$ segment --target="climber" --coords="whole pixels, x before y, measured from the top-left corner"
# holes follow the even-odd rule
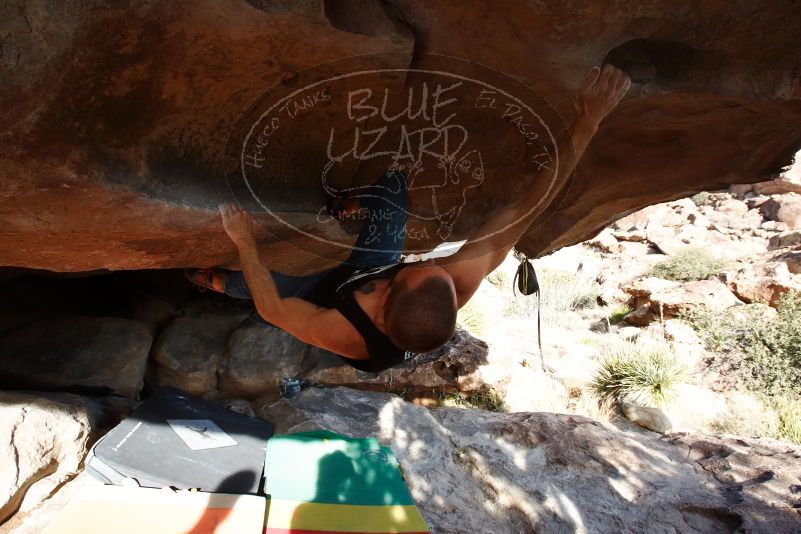
[[[535,190],[506,207],[484,224],[476,235],[493,237],[467,241],[457,253],[448,257],[413,263],[399,263],[403,246],[403,229],[406,224],[407,186],[406,177],[401,171],[389,171],[372,186],[375,194],[365,195],[360,207],[369,211],[383,210],[386,215],[378,228],[365,224],[346,263],[327,271],[306,277],[295,277],[269,271],[259,255],[251,217],[240,208],[230,205],[220,207],[224,229],[238,249],[242,272],[226,273],[215,270],[201,270],[187,273],[193,283],[239,298],[252,298],[259,314],[267,321],[305,342],[340,355],[346,363],[360,370],[377,372],[398,364],[415,353],[429,352],[445,344],[454,333],[457,310],[470,299],[483,279],[498,267],[527,229],[526,215],[540,198]],[[601,122],[617,105],[630,87],[630,79],[621,70],[606,64],[603,68],[593,67],[588,73],[575,101],[576,117],[569,131],[576,157],[559,168],[559,179],[567,180]],[[366,247],[377,238],[382,250]]]

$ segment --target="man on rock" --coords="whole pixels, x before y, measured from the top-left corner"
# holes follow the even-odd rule
[[[406,225],[407,184],[405,175],[398,170],[385,173],[372,187],[372,194],[365,195],[361,207],[369,212],[383,210],[385,214],[376,234],[365,224],[348,259],[340,266],[311,276],[295,277],[269,271],[259,255],[251,217],[237,206],[227,205],[220,208],[224,229],[239,250],[242,272],[196,271],[190,274],[192,282],[238,298],[252,298],[262,318],[307,343],[340,355],[346,363],[360,370],[378,372],[401,363],[412,354],[431,351],[445,344],[453,335],[458,309],[472,297],[482,280],[502,263],[510,250],[528,228],[520,222],[539,199],[533,192],[501,210],[479,229],[478,235],[494,237],[468,242],[456,254],[442,259],[400,264],[404,232],[394,231]],[[577,115],[569,131],[576,157],[559,171],[563,179],[571,174],[601,122],[617,105],[630,87],[630,79],[621,70],[606,64],[602,69],[595,67],[589,71],[575,102]],[[378,237],[382,250],[369,249],[368,240]]]

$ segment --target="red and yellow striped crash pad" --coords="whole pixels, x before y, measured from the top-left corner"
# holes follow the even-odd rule
[[[43,534],[256,534],[262,533],[266,502],[264,497],[252,495],[240,495],[184,491],[176,492],[166,489],[98,485],[81,487],[67,504],[44,529]]]
[[[390,448],[381,446],[375,438],[352,438],[325,431],[274,436],[268,443],[265,467],[265,491],[269,498],[266,521],[266,534],[368,533],[396,533],[417,534],[428,533],[428,529],[405,484],[396,458]]]

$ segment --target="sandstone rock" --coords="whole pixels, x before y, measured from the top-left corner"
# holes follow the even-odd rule
[[[620,405],[622,413],[627,419],[644,428],[663,434],[670,432],[672,428],[672,423],[665,413],[660,408],[641,406],[631,402],[621,401]]]
[[[699,215],[700,211],[698,207],[692,199],[686,197],[670,202],[669,204],[671,208],[685,219],[689,219],[692,215]]]
[[[0,435],[5,436],[0,444],[3,460],[0,464],[0,524],[18,510],[26,512],[45,499],[62,484],[77,474],[82,461],[91,445],[94,432],[101,417],[102,410],[100,406],[87,398],[70,394],[54,394],[11,392],[0,392]]]
[[[748,205],[749,209],[760,209],[762,205],[766,202],[772,198],[767,195],[760,195],[748,196],[745,200],[746,204]],[[761,209],[759,213],[762,213]]]
[[[787,267],[788,271],[793,274],[801,274],[801,251],[789,251],[776,256],[774,259],[777,261],[783,262]]]
[[[667,215],[670,210],[666,204],[654,204],[656,205],[647,206],[628,215],[619,219],[613,223],[613,228],[623,231],[627,231],[644,230],[651,220],[659,220]]]
[[[246,315],[235,314],[231,316],[217,315],[194,317],[183,317],[175,320],[163,330],[153,348],[153,358],[154,364],[150,372],[150,380],[155,386],[170,385],[194,395],[202,395],[207,392],[215,390],[217,386],[217,375],[231,332],[245,319]]]
[[[641,258],[649,254],[649,244],[646,242],[634,242],[622,241],[620,244],[620,253],[625,256]]]
[[[620,246],[612,231],[610,229],[606,229],[589,241],[588,244],[606,253],[616,253],[619,249]]]
[[[795,508],[798,499],[791,489],[801,474],[801,448],[767,440],[717,438],[695,434],[674,434],[666,437],[628,432],[578,416],[543,413],[520,413],[506,414],[455,408],[424,409],[390,395],[333,388],[307,390],[289,400],[283,399],[261,410],[259,415],[277,423],[278,433],[322,428],[354,436],[374,435],[393,448],[404,472],[409,490],[433,532],[650,532],[656,524],[667,531],[716,533],[738,529],[753,532],[792,533],[801,523]]]
[[[729,190],[733,196],[741,198],[745,196],[747,193],[751,192],[753,188],[753,184],[733,184],[729,186]]]
[[[615,239],[619,241],[643,242],[647,240],[647,236],[644,230],[634,230],[632,231],[618,231],[613,234]]]
[[[795,246],[801,244],[801,231],[785,231],[778,235],[771,237],[769,241],[769,250],[775,250],[781,248]]]
[[[654,315],[651,309],[650,303],[645,303],[635,309],[624,317],[624,321],[629,324],[636,326],[647,326],[654,319]]]
[[[48,320],[28,325],[8,334],[0,340],[0,383],[5,387],[51,390],[67,390],[100,393],[112,393],[131,398],[135,398],[142,387],[150,348],[152,343],[151,330],[148,324],[126,319],[106,317],[71,317]]]
[[[675,282],[653,278],[645,278],[634,281],[622,289],[631,296],[633,305],[637,308],[648,305],[652,313],[658,318],[662,317],[666,318],[675,316],[698,306],[706,306],[716,309],[725,309],[742,303],[720,280],[707,280],[683,282]]]
[[[763,229],[771,231],[786,232],[789,228],[787,224],[782,222],[774,221],[765,221],[759,226]]]
[[[431,65],[427,51],[486,65],[536,90],[561,117],[573,116],[572,96],[589,66],[607,60],[629,71],[636,83],[624,102],[601,127],[571,184],[543,205],[521,247],[532,256],[589,238],[615,216],[689,192],[760,179],[789,163],[801,137],[794,48],[801,24],[791,17],[795,4],[782,0],[761,7],[756,17],[750,4],[735,5],[725,14],[738,24],[713,24],[720,16],[717,5],[648,3],[641,12],[618,2],[602,13],[571,1],[554,6],[520,2],[495,11],[487,1],[463,10],[456,1],[426,5],[405,1],[389,4],[303,2],[300,9],[288,2],[240,2],[224,4],[202,0],[186,11],[170,3],[146,3],[127,10],[108,0],[88,3],[58,2],[35,8],[21,4],[0,17],[6,61],[0,104],[14,112],[4,115],[1,169],[6,179],[0,198],[0,224],[7,229],[0,244],[0,263],[67,271],[215,265],[232,260],[235,251],[223,233],[213,207],[230,194],[222,177],[229,170],[225,142],[238,119],[266,88],[307,69],[339,58],[371,53],[391,54],[399,59],[381,66],[407,67],[414,51],[417,69]],[[297,174],[280,177],[269,191],[273,200],[303,190],[316,169],[308,147],[294,147]],[[513,192],[502,164],[487,169],[483,198],[496,201]],[[276,262],[297,269],[313,258],[292,250],[285,242],[264,240],[264,248]],[[471,202],[464,211],[464,234],[492,213],[487,203]],[[138,53],[128,61],[116,61],[129,52],[134,42]],[[81,62],[65,63],[62,58],[81,55]],[[687,25],[686,13],[692,11],[695,23]]]
[[[269,392],[278,392],[281,377],[294,377],[300,374],[306,357],[312,353],[324,351],[305,344],[289,334],[273,326],[250,320],[237,328],[230,336],[219,372],[219,390],[232,396],[252,399]]]
[[[685,322],[677,320],[668,320],[664,322],[664,330],[665,336],[668,340],[680,345],[692,345],[701,346],[704,344],[693,328]]]
[[[660,220],[652,219],[647,225],[646,230],[647,240],[656,246],[660,252],[669,256],[677,254],[687,249],[687,245],[679,238],[674,228],[670,227],[665,227]]]
[[[159,329],[164,327],[172,321],[178,315],[178,311],[176,307],[173,303],[159,295],[143,295],[136,299],[134,303],[133,317],[137,320],[150,323],[154,325],[155,329]]]
[[[700,213],[696,214],[688,214],[688,221],[695,226],[705,229],[709,227],[711,223],[708,218],[701,214]]]
[[[763,215],[766,219],[786,223],[790,229],[801,229],[801,197],[794,195],[787,195],[785,196],[772,198],[766,202],[759,208]]]
[[[746,214],[749,210],[748,206],[743,202],[734,198],[730,198],[719,203],[715,206],[715,210],[732,218],[740,217]]]
[[[779,297],[790,289],[801,290],[801,281],[794,280],[790,274],[787,263],[779,262],[754,263],[739,271],[728,284],[732,291],[743,301],[749,303],[755,302],[767,304],[774,306]]]
[[[796,193],[801,194],[801,154],[796,153],[794,164],[783,172],[775,179],[754,184],[753,185],[755,191],[766,195],[786,193]]]
[[[380,391],[403,391],[407,393],[436,392],[457,392],[473,393],[487,390],[488,386],[478,371],[479,367],[487,361],[488,344],[458,327],[456,332],[449,343],[433,352],[416,356],[400,366],[375,374],[362,372],[343,364],[339,358],[332,357],[319,360],[316,367],[304,372],[303,376],[318,384],[343,386]]]

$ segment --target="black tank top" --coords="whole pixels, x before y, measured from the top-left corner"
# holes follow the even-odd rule
[[[399,364],[414,355],[395,346],[389,338],[377,328],[373,322],[356,301],[352,291],[371,280],[392,278],[406,264],[398,264],[382,267],[366,268],[343,264],[333,269],[314,285],[304,299],[323,307],[336,309],[350,322],[363,338],[367,347],[369,358],[363,360],[340,357],[347,364],[362,371],[377,373]]]

